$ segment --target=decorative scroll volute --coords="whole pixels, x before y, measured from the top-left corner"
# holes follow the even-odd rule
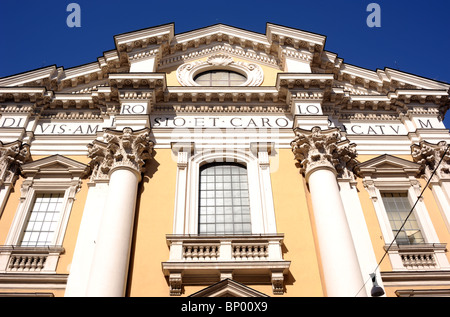
[[[148,128],[134,132],[131,128],[124,128],[123,131],[110,130],[106,130],[104,137],[105,142],[101,142],[96,140],[91,144],[88,145],[88,156],[91,160],[90,164],[92,172],[91,180],[95,180],[108,179],[110,171],[119,166],[125,166],[133,169],[140,173],[145,171],[145,164],[146,160],[150,159],[154,144],[150,139],[150,131]]]
[[[353,178],[353,167],[357,164],[356,157],[356,144],[349,144],[348,140],[341,141],[341,135],[338,129],[331,129],[323,131],[318,127],[314,127],[310,131],[297,128],[294,131],[297,137],[290,143],[296,160],[298,160],[301,166],[301,172],[307,177],[311,172],[317,168],[327,167],[336,171],[337,177]]]
[[[418,144],[411,145],[411,153],[414,161],[422,166],[422,171],[426,177],[430,177],[433,171],[437,168],[435,175],[440,178],[450,178],[450,150],[446,151],[448,146],[446,142],[442,141],[436,144],[433,144],[426,141],[422,141]],[[438,165],[441,160],[442,157],[442,161],[438,168]]]
[[[31,161],[30,149],[28,144],[24,144],[20,141],[13,142],[4,144],[0,141],[0,185],[4,183],[12,183],[14,182],[18,172],[21,164]]]

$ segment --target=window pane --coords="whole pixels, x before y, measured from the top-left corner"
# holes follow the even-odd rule
[[[398,235],[396,240],[397,244],[415,244],[424,243],[424,240],[416,218],[414,212],[412,212],[407,221],[399,233],[401,227],[409,213],[412,207],[408,199],[407,193],[382,193],[382,198],[390,223],[394,236],[398,233]]]
[[[246,82],[247,78],[243,75],[239,73],[230,71],[222,70],[213,70],[211,71],[207,71],[195,76],[194,81],[198,84],[204,86],[238,86]]]
[[[248,197],[247,174],[245,167],[237,164],[227,163],[214,163],[203,166],[200,171],[199,216],[199,234],[247,234],[251,233],[251,222],[249,201]],[[214,186],[210,189],[202,183],[207,181],[209,185],[209,179],[203,176],[208,175],[213,181]],[[208,218],[203,217],[205,206],[211,211],[212,217]]]
[[[21,246],[45,246],[51,244],[56,226],[59,219],[62,207],[63,193],[57,194],[38,194],[33,205],[26,225],[22,237]]]

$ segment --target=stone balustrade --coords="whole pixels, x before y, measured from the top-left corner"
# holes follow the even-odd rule
[[[170,253],[168,261],[162,263],[163,272],[168,278],[171,289],[170,295],[181,295],[183,285],[210,284],[228,278],[238,280],[256,279],[260,282],[272,284],[274,294],[284,294],[283,282],[290,265],[290,261],[284,261],[282,253],[282,244],[284,236],[280,234],[268,234],[266,235],[224,235],[220,236],[204,235],[167,235],[167,241]]]

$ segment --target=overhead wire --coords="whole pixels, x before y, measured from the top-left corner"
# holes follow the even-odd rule
[[[397,232],[392,241],[386,250],[380,261],[378,263],[376,267],[373,271],[372,273],[375,274],[384,259],[388,253],[390,249],[396,240],[401,231],[406,224],[407,221],[410,216],[413,212],[415,207],[419,201],[421,199],[424,192],[428,186],[440,165],[447,153],[450,147],[450,144],[448,144],[447,147],[439,161],[437,165],[434,169],[429,178],[426,185],[425,185],[420,194],[417,198],[415,202],[401,226],[397,231]],[[370,280],[372,279],[370,278],[365,281],[365,282],[359,290],[355,296],[356,297]]]

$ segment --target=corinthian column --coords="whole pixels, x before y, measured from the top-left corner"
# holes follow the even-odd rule
[[[87,296],[109,297],[117,297],[124,296],[125,292],[133,228],[138,183],[141,179],[141,174],[144,170],[145,160],[150,158],[153,144],[150,140],[148,129],[134,131],[129,128],[124,128],[123,132],[119,131],[107,130],[104,136],[106,143],[95,141],[89,147],[89,156],[95,164],[93,173],[97,175],[103,173],[109,175],[109,185],[108,194],[101,221],[98,236],[95,242],[95,249],[88,283]]]
[[[297,128],[294,130],[296,137],[291,144],[295,158],[300,162],[301,170],[305,177],[310,189],[317,235],[320,248],[320,253],[327,295],[332,297],[355,296],[364,284],[353,241],[347,220],[336,177],[355,164],[356,151],[353,145],[349,145],[347,141],[340,141],[341,137],[338,129],[331,129],[323,131],[319,127],[315,127],[310,131]],[[359,292],[359,296],[365,296],[365,292]]]
[[[14,184],[17,178],[18,173],[21,164],[25,163],[31,160],[30,150],[28,144],[24,144],[20,141],[13,142],[4,144],[0,140],[0,215],[2,214],[4,206],[10,191]]]
[[[411,151],[414,162],[421,164],[422,172],[426,179],[430,181],[430,186],[447,226],[448,230],[450,230],[450,150],[446,142],[442,141],[436,144],[433,144],[426,141],[422,141],[418,144],[411,145]],[[434,175],[432,176],[434,170],[436,170]]]

